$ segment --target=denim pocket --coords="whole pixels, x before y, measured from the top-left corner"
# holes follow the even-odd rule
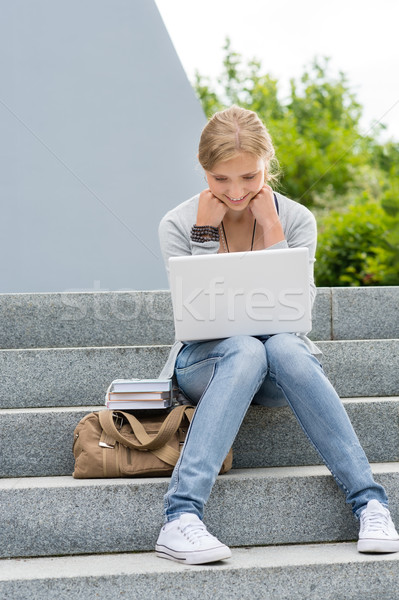
[[[215,365],[219,358],[220,357],[211,357],[203,360],[186,367],[178,368],[176,366],[175,371],[176,377],[179,387],[190,400],[196,404],[200,399],[213,375]]]

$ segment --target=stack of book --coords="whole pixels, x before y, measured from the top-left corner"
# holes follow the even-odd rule
[[[172,405],[173,397],[172,379],[117,379],[111,383],[106,393],[105,402],[107,408],[114,410],[129,410],[158,409],[167,408]]]

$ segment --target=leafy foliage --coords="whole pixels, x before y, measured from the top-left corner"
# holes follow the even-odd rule
[[[318,244],[316,256],[315,274],[316,284],[319,286],[376,285],[378,278],[377,262],[378,250],[385,232],[383,221],[384,212],[379,204],[365,196],[362,200],[355,202],[344,212],[334,211],[324,219],[318,238]]]
[[[382,203],[382,207],[386,214],[385,221],[387,225],[387,229],[378,254],[384,253],[384,261],[379,261],[384,263],[385,267],[384,271],[377,280],[377,282],[386,285],[399,285],[399,180],[397,177],[392,186],[383,196]]]

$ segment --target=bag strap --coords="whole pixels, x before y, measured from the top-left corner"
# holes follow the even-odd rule
[[[179,428],[184,417],[186,415],[190,423],[194,412],[194,408],[186,405],[182,405],[173,409],[162,424],[159,431],[155,437],[150,437],[147,433],[141,422],[133,415],[129,413],[125,415],[136,437],[141,444],[140,448],[144,449],[153,450],[160,448],[166,445]]]
[[[147,451],[156,456],[166,463],[174,466],[179,458],[180,452],[171,447],[171,446],[167,444],[163,447],[155,450],[149,450]],[[103,452],[104,472],[109,474],[108,476],[115,477],[120,476],[120,472],[118,468],[118,461],[115,461],[115,457],[113,453],[107,451]],[[100,441],[110,444],[108,448],[114,448],[115,441],[116,436],[114,432],[111,436],[103,429],[101,436]],[[128,444],[131,447],[133,443],[129,440],[125,439],[125,442],[120,442],[125,448]],[[121,437],[124,438],[124,437],[121,433]],[[138,452],[141,450],[134,450]]]
[[[185,414],[186,414],[190,422],[195,408],[185,405],[180,405],[172,410],[166,418],[157,434],[154,438],[150,437],[143,426],[134,415],[120,411],[114,411],[124,416],[131,426],[134,433],[139,443],[134,443],[123,435],[116,427],[113,418],[113,411],[108,410],[103,410],[98,413],[100,425],[106,433],[121,443],[133,449],[140,450],[155,450],[160,448],[165,445],[178,429]]]
[[[167,443],[177,430],[181,423],[182,419],[185,413],[190,423],[194,412],[194,408],[187,406],[179,408],[178,414],[166,422],[165,428],[162,432],[162,426],[156,438],[150,438],[145,431],[140,422],[139,421],[140,429],[143,429],[144,435],[142,431],[138,432],[135,429],[135,434],[138,440],[144,444],[140,448],[144,448],[145,445],[149,451],[165,462],[173,466],[177,463],[177,462],[181,453],[172,447]],[[131,421],[136,418],[131,414],[127,414],[126,416],[133,429],[136,424],[132,424]],[[161,447],[150,448],[156,439],[157,444],[162,443]],[[169,414],[170,418],[177,410],[176,408]],[[150,442],[146,443],[147,439]]]
[[[148,450],[166,463],[175,466],[181,453],[165,443],[174,435],[180,425],[184,415],[186,415],[190,423],[194,412],[194,407],[186,405],[182,405],[172,410],[167,417],[161,427],[156,437],[152,438],[148,435],[141,423],[131,414],[120,411],[114,411],[123,415],[128,421],[138,440],[143,443],[136,444],[122,435],[116,427],[114,423],[112,411],[109,410],[99,411],[99,418],[100,424],[105,433],[126,446],[138,450]],[[163,447],[150,448],[154,442],[163,444]]]
[[[150,452],[171,466],[175,466],[180,456],[180,452],[168,445],[166,445],[161,448],[154,450],[150,450]]]

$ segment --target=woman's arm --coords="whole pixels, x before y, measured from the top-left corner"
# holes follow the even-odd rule
[[[169,281],[169,258],[175,256],[183,256],[203,254],[216,254],[219,249],[219,241],[193,242],[190,238],[191,227],[195,224],[197,215],[199,195],[166,214],[161,221],[158,230],[160,245]]]
[[[265,184],[252,200],[250,202],[248,208],[262,229],[262,242],[264,249],[269,248],[285,241],[285,235],[283,229],[277,210],[272,189],[269,185]]]
[[[285,235],[288,247],[292,248],[299,247],[307,247],[309,251],[309,273],[310,285],[311,305],[313,306],[316,295],[316,288],[314,280],[314,270],[315,256],[317,241],[317,229],[315,217],[306,207],[290,200],[290,208],[286,218]]]
[[[193,242],[189,239],[192,225],[197,221],[199,195],[168,212],[161,221],[159,227],[159,240],[167,274],[169,279],[169,266],[168,261],[170,257],[201,254],[216,254],[219,249],[219,241],[208,241],[203,243]],[[316,294],[316,289],[314,281],[314,267],[317,236],[316,222],[314,216],[306,207],[279,194],[276,193],[279,205],[279,221],[283,230],[285,239],[276,242],[269,246],[268,249],[276,249],[292,247],[307,247],[309,252],[310,279],[311,299],[312,307]]]

